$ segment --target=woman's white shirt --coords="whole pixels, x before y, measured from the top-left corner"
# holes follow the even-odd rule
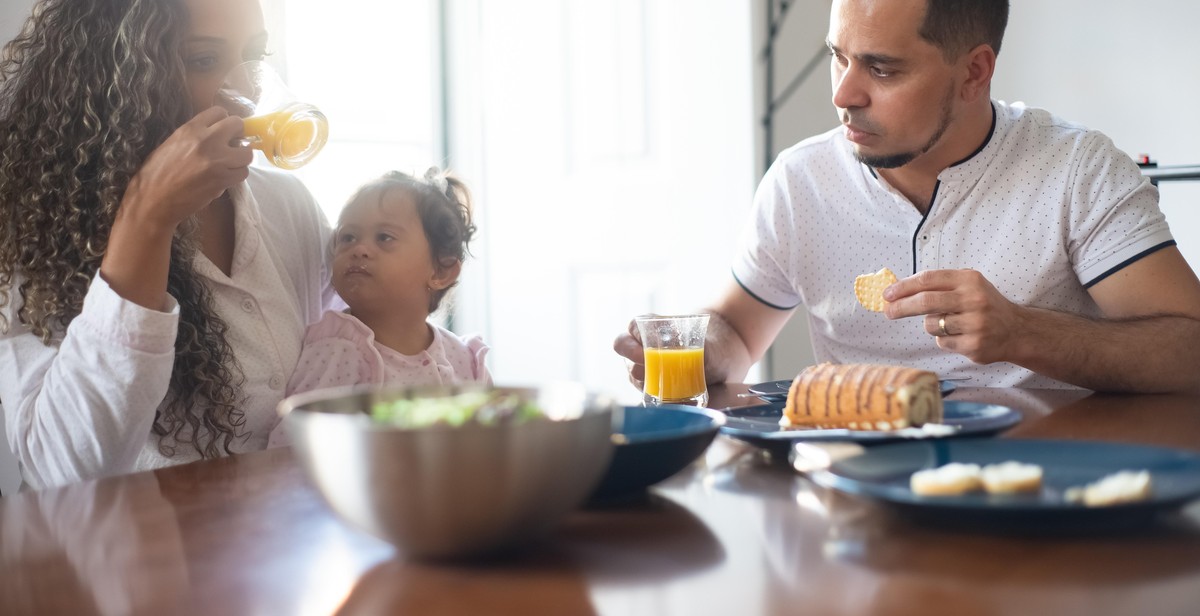
[[[175,453],[169,457],[160,452],[160,438],[151,432],[156,412],[168,392],[180,309],[172,297],[165,312],[147,309],[119,297],[98,274],[93,280],[80,315],[47,346],[18,320],[20,278],[14,279],[9,303],[1,309],[10,327],[0,335],[0,398],[3,402],[8,443],[19,462],[24,483],[38,489],[101,476],[150,469],[197,460],[201,457],[189,443],[175,443],[166,436]],[[298,358],[305,327],[340,303],[330,286],[326,260],[329,225],[311,195],[297,179],[276,171],[253,168],[247,181],[230,191],[235,205],[235,245],[231,273],[228,277],[202,255],[196,255],[196,270],[212,291],[216,311],[228,326],[227,337],[246,381],[241,386],[244,436],[231,445],[235,453],[265,449],[268,435],[278,420],[275,410]]]

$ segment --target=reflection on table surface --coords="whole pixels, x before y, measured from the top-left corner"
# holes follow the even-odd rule
[[[0,505],[0,613],[423,613],[687,614],[860,613],[1055,614],[1128,613],[1191,614],[1200,602],[1200,503],[1134,531],[1066,536],[951,530],[920,524],[879,506],[817,487],[785,463],[739,441],[720,436],[698,462],[645,494],[572,513],[554,535],[516,553],[472,563],[410,562],[388,545],[342,524],[307,484],[287,448],[5,497]],[[1014,406],[1026,417],[1004,437],[1088,439],[1160,445],[1200,451],[1200,396],[1117,396],[1067,392],[995,390],[962,387],[952,397]],[[737,398],[744,386],[713,388],[713,407],[752,404],[754,399]]]
[[[137,474],[124,481],[90,482],[73,488],[7,498],[0,512],[0,591],[5,611],[44,613],[53,611],[59,597],[68,596],[81,610],[105,614],[166,613],[180,610],[179,599],[188,593],[188,575],[176,512],[160,493],[158,482],[153,474]]]

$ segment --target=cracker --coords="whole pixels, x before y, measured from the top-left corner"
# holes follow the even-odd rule
[[[1064,494],[1065,501],[1083,504],[1090,507],[1118,505],[1146,500],[1152,496],[1152,481],[1149,471],[1123,471],[1104,477],[1096,482],[1085,486],[1068,488]]]
[[[910,478],[910,489],[916,494],[922,496],[955,496],[978,490],[981,486],[980,467],[975,464],[950,463],[941,467],[916,471]]]
[[[883,290],[898,280],[895,275],[889,268],[885,267],[873,274],[866,274],[857,276],[854,284],[855,294],[860,304],[867,309],[876,312],[882,312],[887,302],[883,299]]]
[[[1033,464],[1026,464],[1014,461],[1010,461],[1002,463],[985,465],[981,471],[981,478],[984,489],[991,494],[1010,494],[1022,492],[1035,492],[1041,489],[1043,474],[1043,470],[1041,466]]]

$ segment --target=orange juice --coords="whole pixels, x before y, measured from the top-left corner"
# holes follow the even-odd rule
[[[295,168],[304,164],[321,149],[327,140],[328,130],[327,120],[314,106],[302,104],[294,104],[277,111],[244,119],[244,128],[246,136],[250,138],[251,146],[264,151],[273,164],[284,168]]]
[[[704,375],[703,348],[677,348],[665,349],[648,347],[644,349],[645,369],[644,393],[658,400],[667,402],[690,399],[706,392],[706,383]]]

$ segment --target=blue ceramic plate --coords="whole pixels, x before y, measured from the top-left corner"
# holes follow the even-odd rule
[[[679,472],[705,451],[726,419],[722,414],[708,409],[679,405],[663,405],[655,407],[628,406],[614,416],[613,440],[615,447],[613,457],[609,467],[593,495],[593,500],[610,498],[637,492]]]
[[[793,381],[791,380],[777,380],[757,384],[749,386],[749,392],[755,394],[760,398],[769,402],[782,402],[786,400],[790,387]],[[957,386],[955,382],[945,380],[941,380],[939,383],[941,393],[943,397],[948,395],[956,390]]]
[[[778,425],[782,415],[782,402],[755,406],[729,409],[726,412],[726,423],[721,432],[729,436],[771,449],[782,451],[796,441],[853,442],[863,445],[870,445],[912,439],[893,432],[838,429],[789,429]],[[973,402],[947,400],[943,402],[944,407],[942,423],[959,428],[954,433],[943,436],[923,436],[920,440],[939,439],[961,436],[981,436],[1001,431],[1018,423],[1021,419],[1021,413],[1009,407]]]
[[[916,514],[960,521],[975,519],[994,520],[1000,518],[1038,522],[1085,523],[1091,521],[1117,522],[1144,519],[1146,514],[1176,508],[1200,496],[1200,455],[1172,449],[1101,442],[1003,439],[965,439],[900,443],[867,449],[863,454],[835,462],[829,468],[811,473],[810,477],[817,483],[840,491],[881,501]],[[981,492],[958,496],[936,497],[917,496],[908,486],[913,472],[954,462],[984,465],[1011,460],[1040,465],[1043,469],[1043,486],[1040,492],[1017,495],[990,495]],[[1090,507],[1065,500],[1064,493],[1068,487],[1082,486],[1121,470],[1150,471],[1153,490],[1151,498],[1144,501],[1104,507]]]

